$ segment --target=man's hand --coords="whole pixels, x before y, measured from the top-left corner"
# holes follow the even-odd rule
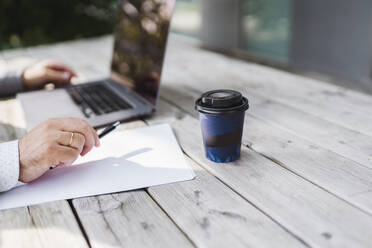
[[[57,86],[60,86],[68,84],[71,82],[71,78],[77,76],[75,72],[70,68],[62,63],[56,61],[50,60],[44,60],[33,65],[25,69],[22,76],[24,86],[28,89],[38,89],[42,88],[45,84],[49,83],[53,83]]]
[[[91,150],[94,146],[99,147],[99,139],[95,130],[83,120],[76,118],[57,118],[55,119],[50,119],[42,123],[33,129],[26,135],[19,140],[19,150],[20,172],[19,181],[26,183],[36,179],[45,173],[52,165],[70,165],[78,158],[79,154],[83,156]],[[74,134],[72,138],[72,133]]]

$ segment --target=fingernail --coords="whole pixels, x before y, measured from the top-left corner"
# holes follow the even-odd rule
[[[62,76],[65,80],[66,79],[70,78],[70,73],[68,72],[64,72]]]
[[[101,146],[100,145],[100,140],[98,138],[97,143],[97,147]]]

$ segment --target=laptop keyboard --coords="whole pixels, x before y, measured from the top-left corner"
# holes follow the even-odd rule
[[[67,91],[75,103],[79,105],[84,115],[88,118],[94,114],[99,116],[105,114],[127,109],[132,108],[131,105],[122,99],[106,86],[102,84],[86,84],[84,85],[77,85],[67,88]]]

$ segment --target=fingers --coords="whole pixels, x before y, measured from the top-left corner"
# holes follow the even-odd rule
[[[46,60],[45,63],[46,67],[55,70],[64,71],[70,73],[71,75],[71,77],[77,76],[76,72],[71,68],[64,64],[60,62],[52,60]]]
[[[47,83],[51,82],[58,86],[62,86],[71,83],[71,78],[76,76],[76,73],[69,67],[59,62],[51,60],[45,60],[47,61],[42,61],[28,67],[23,71],[22,78],[24,84],[26,88],[33,89],[38,89],[43,87]]]
[[[90,151],[93,147],[94,146],[99,146],[99,139],[97,134],[95,130],[85,121],[81,119],[75,118],[63,118],[59,119],[54,119],[52,120],[59,129],[59,130],[67,132],[73,132],[82,134],[84,136],[85,140],[84,146],[82,151],[81,154],[83,156]]]
[[[65,84],[70,83],[72,77],[76,77],[77,75],[73,69],[62,63],[57,61],[51,60],[48,60],[44,61],[45,70],[45,74],[46,80],[53,81],[58,85],[58,84],[62,85]]]
[[[93,128],[87,124],[87,122],[77,118],[57,118],[53,119],[50,119],[42,123],[33,129],[26,135],[20,139],[18,143],[19,155],[19,180],[23,182],[29,182],[38,178],[46,172],[51,166],[60,164],[65,165],[70,165],[78,158],[79,154],[84,155],[92,149],[93,145],[99,145],[97,134]],[[73,139],[71,139],[71,132],[75,133]]]
[[[83,156],[91,150],[95,144],[95,140],[94,135],[91,130],[89,126],[84,123],[79,121],[74,121],[76,122],[66,122],[66,124],[65,126],[67,130],[70,130],[74,132],[80,133],[85,136],[85,141],[81,154]]]
[[[79,152],[79,154],[83,152],[82,151],[84,147],[85,141],[85,137],[82,135],[83,134],[70,132],[60,131],[59,135],[58,136],[58,143],[61,145],[65,146],[69,146],[78,150]]]
[[[93,127],[89,125],[90,128],[94,136],[95,144],[94,144],[97,148],[100,144],[100,140],[96,131]]]
[[[51,81],[56,83],[57,84],[69,84],[71,80],[72,75],[69,73],[71,72],[52,70],[54,69],[46,69],[45,74],[45,81]]]
[[[58,165],[63,166],[67,166],[72,165],[72,164],[78,157],[79,156],[79,152],[75,149],[71,147],[67,146],[63,146],[61,145],[57,147],[58,159]]]

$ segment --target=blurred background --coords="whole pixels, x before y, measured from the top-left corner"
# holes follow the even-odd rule
[[[175,13],[172,22],[172,32],[200,40],[203,47],[245,60],[256,62],[308,76],[317,78],[372,94],[371,51],[371,33],[372,1],[366,0],[314,0],[310,1],[292,0],[177,0]],[[115,20],[116,0],[67,0],[61,1],[39,0],[0,0],[0,50],[38,45],[82,38],[94,37],[112,33]]]

